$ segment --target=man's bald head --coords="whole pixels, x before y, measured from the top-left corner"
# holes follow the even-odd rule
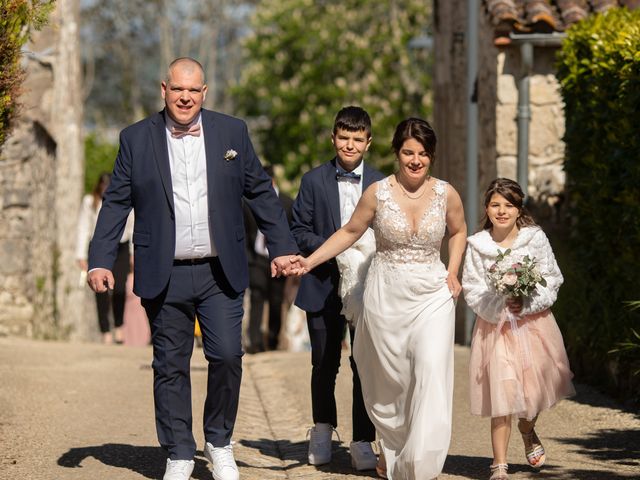
[[[172,61],[168,68],[166,80],[170,82],[173,74],[176,70],[180,70],[192,74],[198,72],[200,73],[202,79],[202,83],[205,84],[205,74],[204,69],[200,63],[196,60],[192,58],[188,57],[181,57]]]

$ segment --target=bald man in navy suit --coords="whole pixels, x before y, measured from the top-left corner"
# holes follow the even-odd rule
[[[204,409],[204,454],[213,464],[213,477],[217,480],[238,480],[239,474],[233,455],[231,440],[237,413],[242,370],[241,330],[243,313],[243,293],[249,284],[243,215],[243,198],[247,200],[259,228],[265,233],[273,275],[281,275],[290,267],[289,256],[298,251],[281,204],[253,149],[245,123],[238,119],[202,108],[207,90],[202,66],[192,58],[180,58],[173,61],[161,86],[165,109],[123,130],[111,182],[106,192],[90,247],[88,284],[98,293],[114,286],[112,270],[120,237],[130,210],[134,208],[134,292],[141,297],[150,322],[152,337],[156,428],[160,443],[168,452],[164,480],[188,480],[193,470],[196,447],[192,431],[190,364],[194,338],[194,319],[197,314],[203,337],[204,354],[209,364],[207,394]]]

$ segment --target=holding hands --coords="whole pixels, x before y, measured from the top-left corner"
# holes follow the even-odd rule
[[[308,257],[304,257],[300,255],[290,256],[290,260],[293,266],[294,264],[296,269],[292,269],[287,275],[294,276],[301,276],[309,272],[313,268],[310,261]]]
[[[291,276],[301,276],[309,271],[307,259],[299,255],[286,255],[284,256],[276,257],[271,263],[271,273],[272,277]]]

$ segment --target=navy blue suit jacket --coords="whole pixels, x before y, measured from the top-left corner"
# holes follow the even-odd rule
[[[291,230],[302,254],[306,256],[312,253],[336,231],[341,227],[340,203],[338,185],[336,177],[336,158],[307,172],[302,178],[299,192],[293,207],[293,218]],[[339,271],[334,258],[317,267],[302,277],[295,303],[298,307],[308,312],[317,312],[325,308],[328,302],[337,300],[338,296]],[[363,192],[371,184],[384,178],[383,174],[365,164],[362,179]]]
[[[134,251],[134,293],[143,298],[154,298],[164,291],[170,278],[175,250],[175,223],[174,204],[164,112],[159,112],[123,130],[120,135],[120,145],[110,185],[105,193],[89,251],[89,268],[112,268],[121,236],[130,210],[134,208],[135,220],[133,237]],[[254,151],[245,123],[241,120],[219,113],[203,109],[201,118],[206,154],[210,230],[225,276],[233,290],[241,293],[248,285],[248,269],[245,248],[245,233],[242,198],[248,199],[260,229],[264,232],[271,258],[296,253],[298,249],[290,232],[286,216],[273,188],[271,179],[264,171]],[[227,150],[235,150],[238,154],[233,160],[224,159]]]

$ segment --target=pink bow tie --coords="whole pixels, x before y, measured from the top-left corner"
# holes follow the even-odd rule
[[[200,124],[195,124],[188,128],[181,126],[171,126],[171,133],[172,137],[177,138],[182,138],[187,135],[200,136],[201,128]]]

